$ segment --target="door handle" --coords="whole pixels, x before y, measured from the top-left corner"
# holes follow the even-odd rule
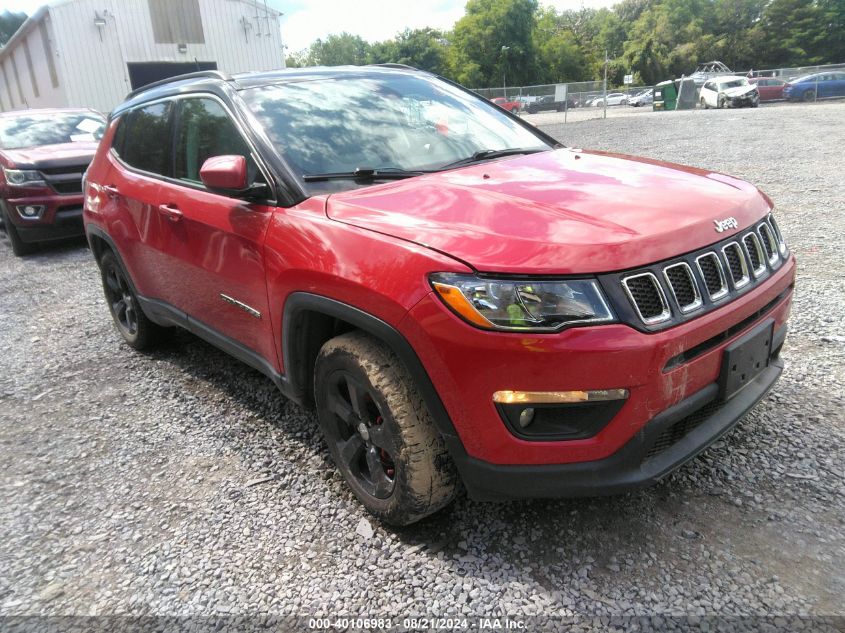
[[[106,193],[109,198],[114,198],[119,196],[119,191],[117,187],[113,185],[103,185],[102,190]]]
[[[164,214],[169,220],[173,222],[177,222],[181,220],[183,216],[182,212],[177,208],[173,206],[165,204],[163,204],[158,207],[160,212]]]

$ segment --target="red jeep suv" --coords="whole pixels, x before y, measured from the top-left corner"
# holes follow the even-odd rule
[[[35,250],[37,243],[83,235],[82,216],[82,178],[96,150],[107,122],[101,113],[91,110],[65,109],[15,111],[0,115],[0,215],[15,255],[25,255]]]
[[[152,346],[168,326],[185,328],[267,375],[289,399],[315,407],[330,453],[354,493],[373,514],[390,523],[408,524],[448,504],[462,480],[470,496],[482,500],[617,493],[654,483],[716,441],[764,396],[783,370],[780,358],[793,291],[795,264],[772,215],[772,202],[752,185],[726,175],[639,158],[568,148],[512,115],[446,79],[405,67],[385,66],[288,70],[231,76],[208,72],[186,75],[136,91],[114,111],[87,178],[84,222],[116,328],[133,348]]]

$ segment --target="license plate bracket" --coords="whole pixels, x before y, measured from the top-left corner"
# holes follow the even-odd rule
[[[725,348],[723,355],[722,366],[718,384],[720,396],[724,399],[731,398],[769,366],[774,325],[774,320],[769,319],[748,333]]]

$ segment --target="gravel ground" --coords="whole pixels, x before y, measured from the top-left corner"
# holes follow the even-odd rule
[[[757,183],[777,202],[780,224],[800,262],[798,291],[784,355],[789,367],[775,389],[729,436],[655,488],[621,497],[482,505],[462,498],[449,509],[410,528],[393,529],[371,522],[331,466],[313,415],[284,400],[266,379],[188,334],[179,333],[165,349],[145,356],[120,343],[103,301],[96,265],[82,243],[69,244],[23,259],[13,258],[7,241],[0,239],[0,529],[0,615],[171,615],[270,614],[391,616],[493,614],[603,617],[589,626],[610,626],[615,616],[845,616],[845,435],[843,421],[845,338],[842,333],[845,226],[842,180],[845,102],[752,110],[661,113],[546,127],[567,144],[645,155],[730,172]]]

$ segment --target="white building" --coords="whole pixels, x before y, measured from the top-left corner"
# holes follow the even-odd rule
[[[26,108],[57,107],[91,107],[107,113],[133,89],[166,77],[198,70],[217,69],[227,73],[284,68],[284,54],[280,29],[280,13],[268,7],[264,0],[57,0],[37,10],[20,28],[0,51],[0,108],[4,111]]]

